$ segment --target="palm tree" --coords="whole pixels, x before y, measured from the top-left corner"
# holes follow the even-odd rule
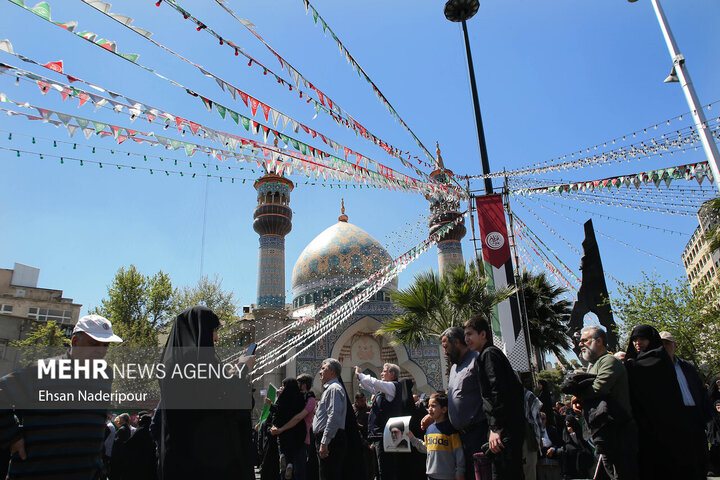
[[[720,248],[720,222],[717,222],[720,216],[720,197],[717,197],[704,203],[701,208],[701,213],[710,216],[714,216],[716,220],[711,228],[706,231],[704,239],[710,244],[708,250],[712,252]]]
[[[553,352],[560,360],[564,360],[563,350],[571,349],[571,341],[566,333],[568,329],[567,323],[570,317],[572,302],[560,298],[568,289],[551,284],[544,272],[537,275],[524,270],[521,276],[521,290],[525,303],[524,307],[527,314],[531,345],[540,353],[547,352]],[[535,355],[538,360],[538,368],[542,369],[540,363],[541,355]]]
[[[405,312],[396,316],[381,327],[377,333],[389,334],[394,344],[416,346],[433,338],[437,339],[446,328],[453,326],[461,326],[473,315],[484,315],[489,319],[494,306],[507,299],[517,290],[513,286],[495,290],[488,287],[488,279],[479,273],[474,263],[470,263],[467,267],[462,265],[453,268],[442,277],[431,271],[418,274],[411,285],[406,288],[390,294],[395,303],[403,308]]]

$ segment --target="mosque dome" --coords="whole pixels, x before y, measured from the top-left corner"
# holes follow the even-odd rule
[[[301,253],[294,267],[292,277],[293,304],[295,308],[312,303],[317,303],[337,295],[391,262],[392,258],[381,244],[361,228],[348,222],[348,218],[344,213],[344,206],[339,221],[325,230],[312,240]],[[385,292],[381,291],[372,299],[378,301],[390,301]],[[393,279],[383,290],[397,290],[397,279]]]

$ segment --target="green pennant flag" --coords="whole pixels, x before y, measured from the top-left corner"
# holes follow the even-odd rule
[[[24,1],[25,0],[10,0],[11,2],[24,8],[25,8]]]
[[[93,122],[96,134],[102,131],[103,131],[106,126],[107,125],[99,122]]]
[[[307,154],[307,145],[303,143],[299,142],[297,142],[299,145],[299,149],[303,154]]]
[[[283,134],[280,134],[280,139],[285,143],[283,144],[288,145],[290,142],[290,138],[287,136]]]
[[[300,141],[299,143],[296,139],[290,138],[290,141],[294,149],[299,150],[300,148]]]
[[[192,156],[194,152],[194,149],[195,145],[190,143],[184,143],[184,147],[186,155],[188,156]]]
[[[40,2],[30,10],[34,13],[44,19],[50,21],[50,5],[46,2]]]
[[[225,119],[226,112],[226,108],[225,107],[221,105],[216,103],[215,105],[216,109],[222,118]]]
[[[227,109],[229,115],[236,124],[239,124],[239,114],[236,112],[230,109]]]
[[[318,20],[318,13],[313,8],[313,15],[314,23],[317,24]]]
[[[139,54],[127,53],[120,53],[119,55],[127,60],[131,61],[131,62],[135,63],[138,58],[139,58]]]
[[[171,138],[170,143],[174,150],[181,148],[182,144],[183,143],[177,140],[172,139]]]
[[[243,127],[247,130],[245,131],[249,131],[250,125],[250,119],[246,117],[242,116],[241,118]]]

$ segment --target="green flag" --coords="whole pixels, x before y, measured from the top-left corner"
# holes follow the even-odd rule
[[[266,397],[272,402],[274,403],[276,399],[277,389],[271,382],[268,388]],[[270,406],[266,403],[264,403],[263,409],[258,423],[261,423],[268,418],[270,411]]]

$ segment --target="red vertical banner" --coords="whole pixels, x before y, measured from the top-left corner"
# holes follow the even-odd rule
[[[498,269],[511,259],[503,202],[501,194],[493,194],[476,197],[476,202],[477,214],[482,244],[483,260]]]

